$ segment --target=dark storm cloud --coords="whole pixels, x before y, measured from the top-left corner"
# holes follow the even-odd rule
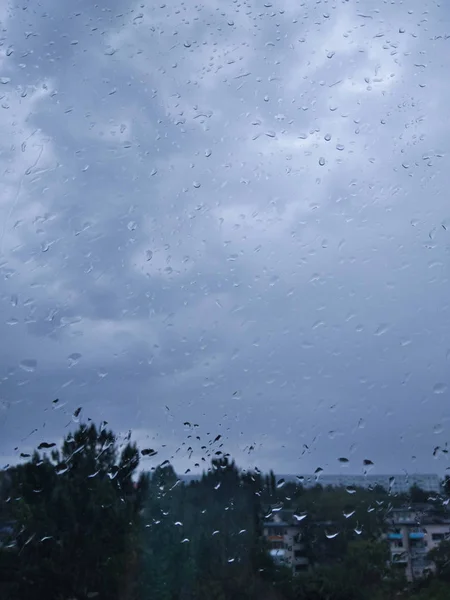
[[[61,439],[75,407],[83,405],[86,417],[106,420],[119,430],[134,429],[138,441],[155,440],[185,470],[204,457],[199,446],[190,460],[184,421],[197,422],[202,432],[222,431],[225,445],[243,464],[286,471],[339,470],[335,457],[348,455],[351,471],[361,472],[363,458],[372,458],[378,470],[444,470],[446,462],[433,460],[432,449],[448,435],[448,268],[450,216],[444,192],[450,184],[446,162],[448,127],[441,117],[450,94],[445,82],[448,12],[433,5],[327,3],[210,3],[147,7],[140,3],[72,6],[70,13],[48,1],[37,10],[12,8],[5,24],[8,51],[2,58],[4,112],[0,117],[8,142],[2,142],[3,196],[1,340],[2,456],[11,461],[15,447],[40,442],[41,433]],[[53,397],[59,397],[63,408],[54,410]]]

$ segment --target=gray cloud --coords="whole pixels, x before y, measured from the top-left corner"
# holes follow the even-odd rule
[[[176,4],[148,7],[141,3],[80,4],[69,13],[50,0],[38,10],[12,8],[4,15],[6,34],[0,62],[3,77],[0,157],[3,175],[0,275],[1,453],[6,462],[45,436],[60,440],[79,405],[90,418],[104,419],[122,432],[132,428],[141,443],[152,442],[183,471],[206,457],[201,445],[193,446],[183,422],[197,423],[202,436],[220,430],[225,446],[244,465],[287,471],[338,470],[337,456],[350,457],[349,471],[361,472],[363,458],[372,458],[378,471],[415,470],[445,471],[446,454],[432,455],[436,446],[445,447],[448,433],[449,229],[446,108],[450,94],[446,79],[449,11],[433,4],[294,3],[287,0],[273,5],[269,2]],[[51,403],[58,396],[62,409]]]

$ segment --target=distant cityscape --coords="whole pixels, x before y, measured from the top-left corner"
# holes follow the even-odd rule
[[[442,479],[436,474],[382,474],[378,475],[374,474],[321,474],[298,475],[286,474],[276,474],[275,477],[277,482],[295,483],[309,489],[317,485],[336,487],[347,487],[352,486],[367,489],[380,486],[394,494],[398,494],[407,493],[412,486],[416,486],[427,492],[440,493],[442,489]],[[193,481],[201,479],[202,475],[187,474],[180,476],[181,480],[187,483]]]

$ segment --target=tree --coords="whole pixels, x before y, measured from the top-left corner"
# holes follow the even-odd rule
[[[450,540],[443,540],[432,550],[428,554],[429,559],[433,562],[436,568],[436,573],[438,578],[446,582],[450,582]]]
[[[66,437],[59,451],[53,451],[50,457],[35,451],[29,462],[9,469],[14,499],[11,509],[16,525],[16,548],[0,559],[7,560],[12,568],[10,580],[10,596],[15,599],[34,597],[38,600],[58,600],[62,598],[78,598],[95,597],[99,600],[121,598],[130,594],[129,584],[136,564],[136,543],[140,504],[139,491],[145,480],[141,477],[137,484],[132,481],[140,460],[136,446],[128,443],[119,455],[116,439],[112,432],[92,425],[83,425]]]

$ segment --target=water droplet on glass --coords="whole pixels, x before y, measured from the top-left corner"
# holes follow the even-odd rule
[[[54,447],[57,445],[54,443],[43,442],[38,445],[38,450],[49,449]]]
[[[153,252],[151,250],[147,250],[146,253],[146,260],[147,262],[151,260],[153,257]]]
[[[199,182],[195,181],[193,183],[193,187],[197,189],[201,187],[201,184]]]
[[[327,133],[324,137],[325,141],[331,141],[332,137],[331,134]]]
[[[356,488],[353,486],[347,486],[346,489],[347,493],[351,494],[355,494],[356,492]]]
[[[130,221],[127,226],[128,230],[131,231],[135,231],[137,227],[137,223],[134,221]]]
[[[343,144],[338,144],[337,143],[336,148],[338,151],[343,151],[345,148]]]
[[[325,158],[324,157],[320,157],[318,162],[320,166],[324,166],[326,162]]]
[[[0,83],[5,85],[6,84],[10,83],[11,79],[8,77],[0,77]]]
[[[307,517],[307,513],[306,512],[304,513],[295,513],[293,514],[293,518],[298,522],[302,521]]]
[[[285,484],[286,483],[285,479],[282,479],[278,480],[278,481],[276,485],[277,489],[278,489],[282,488]]]
[[[445,394],[447,390],[447,386],[445,383],[439,382],[433,386],[433,393],[439,395]]]
[[[73,353],[68,356],[69,367],[73,367],[74,366],[78,363],[82,356],[80,353]]]
[[[182,544],[187,543],[190,541],[189,538],[184,538],[181,542]]]
[[[327,539],[332,539],[336,538],[339,534],[339,532],[331,532],[327,531],[326,530],[325,535]]]
[[[206,150],[205,151],[205,157],[210,157],[212,153],[213,152],[209,149],[208,149]]]
[[[356,511],[355,510],[351,510],[349,511],[343,511],[343,516],[347,519],[354,515]]]
[[[157,453],[158,452],[151,448],[141,449],[141,455],[143,456],[147,456],[151,457],[156,455]]]
[[[375,333],[376,336],[380,336],[386,333],[387,332],[389,327],[388,324],[383,323],[379,325],[376,330]]]
[[[65,473],[69,470],[69,467],[64,463],[60,463],[55,467],[55,471],[57,475],[61,475]]]
[[[329,59],[333,58],[333,57],[335,54],[335,52],[333,51],[331,51],[327,53],[327,58]]]
[[[36,369],[37,365],[37,361],[34,359],[25,359],[20,362],[20,368],[25,371],[28,372],[34,372]]]

